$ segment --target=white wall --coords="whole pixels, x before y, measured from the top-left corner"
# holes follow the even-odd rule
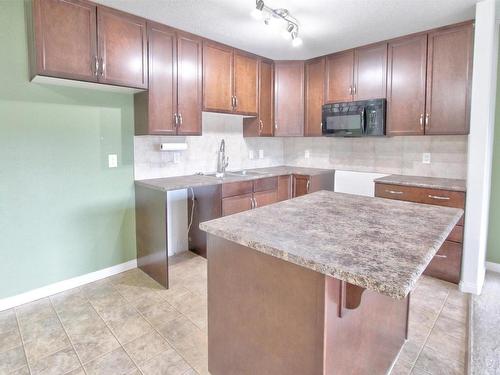
[[[494,123],[494,119],[496,92],[496,74],[498,50],[498,27],[495,19],[496,7],[495,0],[485,0],[476,4],[476,12],[474,50],[472,94],[471,101],[471,129],[469,137],[468,171],[467,195],[464,240],[464,251],[462,265],[462,279],[460,285],[462,291],[479,294],[484,282],[490,194]]]

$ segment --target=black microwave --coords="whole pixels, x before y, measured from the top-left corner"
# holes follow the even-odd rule
[[[385,136],[386,99],[374,99],[369,100],[339,103],[326,104],[322,106],[322,134],[328,136],[350,137],[373,136]]]

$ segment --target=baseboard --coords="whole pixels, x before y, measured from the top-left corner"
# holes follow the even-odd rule
[[[493,272],[500,273],[500,263],[488,262],[486,262],[486,269]]]
[[[474,283],[470,283],[462,281],[460,281],[459,286],[460,291],[465,293],[469,293],[478,295],[481,293],[482,285],[481,285]]]
[[[133,260],[113,266],[93,272],[65,280],[39,288],[14,296],[0,299],[0,311],[1,311],[40,299],[52,295],[80,286],[92,282],[120,273],[137,267],[137,259],[133,259]]]

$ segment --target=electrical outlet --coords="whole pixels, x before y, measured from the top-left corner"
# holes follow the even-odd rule
[[[254,159],[254,152],[253,150],[249,150],[249,158],[250,160]]]
[[[263,159],[264,157],[264,151],[265,150],[261,149],[259,151],[259,159]]]
[[[422,163],[426,164],[430,164],[431,162],[431,153],[423,153],[422,156]]]
[[[116,154],[109,154],[108,157],[108,167],[111,168],[117,168],[118,163],[117,156]]]
[[[309,159],[310,157],[310,152],[309,150],[305,150],[304,157],[305,159]]]

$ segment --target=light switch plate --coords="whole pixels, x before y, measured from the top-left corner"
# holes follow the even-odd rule
[[[430,164],[431,162],[431,153],[423,153],[422,156],[422,163],[426,164]]]
[[[304,157],[305,159],[309,159],[310,157],[310,152],[309,150],[305,150]]]
[[[250,160],[254,159],[254,152],[253,150],[249,150],[249,158]]]
[[[265,150],[261,149],[259,151],[259,159],[263,159],[264,157],[264,151]]]
[[[118,164],[117,155],[115,154],[109,154],[108,157],[108,167],[111,168],[116,168]]]

